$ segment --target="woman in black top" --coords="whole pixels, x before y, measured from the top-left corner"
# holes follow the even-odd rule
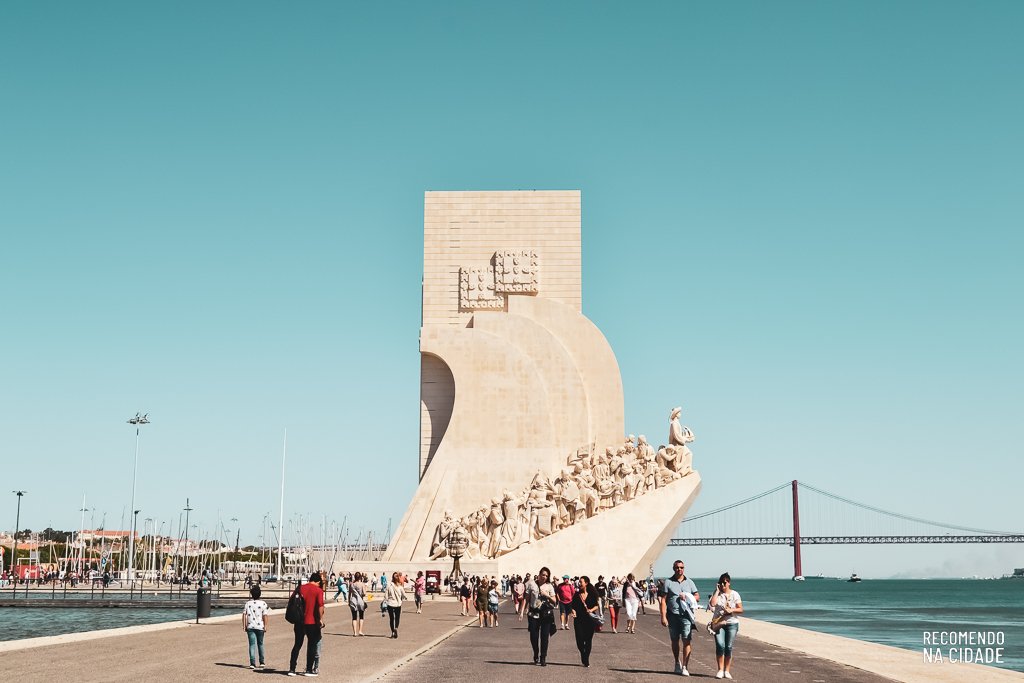
[[[580,590],[576,593],[570,606],[574,617],[574,628],[577,646],[580,653],[582,665],[589,668],[593,637],[597,623],[592,615],[597,616],[598,606],[598,599],[597,592],[587,576],[580,576]]]

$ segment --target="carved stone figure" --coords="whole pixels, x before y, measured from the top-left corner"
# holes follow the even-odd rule
[[[694,437],[692,431],[687,427],[681,425],[679,421],[679,416],[681,413],[681,407],[677,407],[672,410],[670,417],[669,444],[671,446],[685,447],[686,444],[694,441]]]
[[[445,510],[443,519],[436,529],[431,547],[430,554],[431,559],[437,559],[446,555],[448,551],[447,546],[447,542],[450,534],[455,525],[451,510]]]
[[[552,479],[540,469],[519,496],[507,491],[459,520],[448,509],[435,530],[431,547],[431,560],[449,556],[453,533],[458,532],[457,544],[466,546],[461,552],[468,559],[486,558],[493,559],[514,550],[521,545],[541,538],[670,483],[692,471],[692,454],[685,444],[693,441],[693,433],[679,422],[680,408],[674,408],[670,417],[670,445],[654,450],[643,435],[636,437],[630,434],[621,447],[609,447],[599,453],[593,444],[580,447],[568,457],[567,466]]]
[[[535,477],[534,484],[531,488],[527,505],[530,517],[529,526],[529,539],[537,540],[550,534],[556,529],[554,520],[557,512],[554,502],[548,498],[551,489]]]
[[[647,441],[646,437],[644,435],[640,435],[637,447],[637,455],[638,459],[645,460],[653,453],[653,449]]]
[[[580,504],[580,490],[569,468],[564,468],[555,482],[554,499],[557,509],[557,525],[558,529],[567,527],[574,523],[577,510]]]
[[[644,492],[648,492],[654,490],[658,487],[658,465],[654,457],[644,460],[644,483],[643,488]]]
[[[502,526],[506,520],[503,511],[502,501],[499,497],[491,500],[491,505],[486,518],[486,531],[487,535],[486,544],[484,555],[491,559],[497,556],[501,540]]]

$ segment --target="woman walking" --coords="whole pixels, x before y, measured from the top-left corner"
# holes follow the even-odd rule
[[[469,614],[472,593],[468,582],[468,578],[464,578],[462,584],[459,589],[459,594],[460,604],[462,609],[461,614],[463,616],[468,616]]]
[[[555,632],[555,622],[554,611],[557,600],[554,588],[550,582],[550,570],[543,566],[537,575],[536,580],[532,580],[527,584],[525,594],[528,607],[528,627],[533,653],[533,660],[535,665],[546,666],[546,662],[550,635]]]
[[[614,576],[609,583],[608,588],[609,597],[608,602],[608,610],[613,633],[617,633],[617,627],[619,611],[622,604],[622,586]]]
[[[739,622],[737,615],[743,613],[743,607],[739,593],[731,589],[731,576],[727,573],[723,573],[720,578],[715,591],[708,602],[714,609],[711,624],[720,623],[720,627],[715,633],[717,673],[716,678],[732,679],[730,671],[734,641],[738,632]]]
[[[488,609],[489,589],[488,584],[485,579],[480,579],[477,584],[476,590],[475,607],[477,611],[478,621],[478,627],[482,627],[488,623]]]
[[[589,668],[593,639],[597,624],[599,602],[596,589],[592,585],[588,576],[580,576],[580,589],[573,597],[571,605],[573,617],[573,623],[577,647],[580,653],[582,666]]]
[[[512,581],[512,590],[514,605],[519,621],[522,621],[525,609],[525,582],[521,576],[517,574]],[[529,575],[527,575],[527,580],[529,579]]]
[[[426,592],[426,586],[423,572],[422,570],[417,572],[417,576],[414,582],[414,595],[416,610],[417,615],[422,612],[422,605],[424,596]]]
[[[398,572],[394,572],[390,581],[385,588],[385,602],[389,618],[389,622],[391,629],[391,638],[397,639],[403,601],[406,599],[405,588],[405,577]]]
[[[635,629],[642,590],[637,586],[634,575],[629,573],[622,589],[627,618],[626,633],[635,633]]]
[[[257,670],[263,670],[265,666],[265,659],[264,638],[267,628],[267,614],[271,611],[266,602],[260,599],[261,591],[260,586],[253,586],[250,591],[251,599],[247,601],[243,609],[243,628],[248,636],[250,669]],[[258,665],[256,659],[258,650]]]
[[[352,617],[352,627],[353,637],[366,635],[363,632],[365,611],[367,606],[365,578],[361,572],[356,572],[350,582],[348,596],[350,609]]]

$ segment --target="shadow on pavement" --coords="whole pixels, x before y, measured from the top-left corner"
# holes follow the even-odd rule
[[[665,670],[631,669],[609,667],[608,671],[613,671],[622,673],[631,674],[660,675],[670,676],[674,678],[679,678],[679,676],[673,672]],[[690,673],[691,677],[706,677],[701,674]]]

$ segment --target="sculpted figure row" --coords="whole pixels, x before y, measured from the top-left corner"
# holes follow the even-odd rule
[[[444,518],[435,531],[431,548],[431,559],[439,559],[457,553],[468,559],[492,559],[511,551],[523,544],[537,540],[665,485],[692,472],[692,453],[687,445],[695,440],[692,431],[679,423],[680,407],[670,413],[669,445],[654,450],[642,434],[637,438],[630,434],[622,446],[607,448],[604,453],[595,453],[595,444],[582,447],[569,457],[565,467],[552,479],[539,470],[531,482],[517,494],[507,490],[476,510],[460,518],[453,517],[450,510],[445,511]]]

